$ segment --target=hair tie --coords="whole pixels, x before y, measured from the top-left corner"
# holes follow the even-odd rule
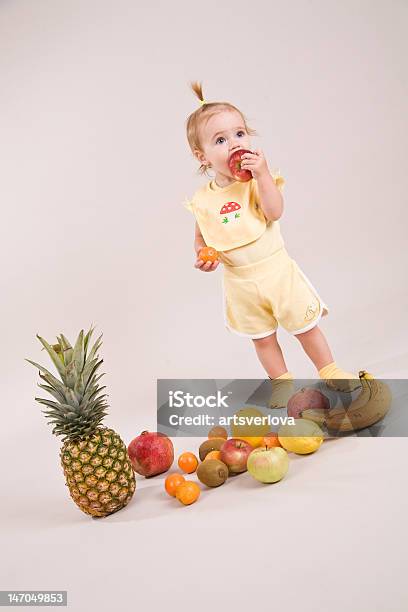
[[[200,100],[200,105],[202,105],[206,104],[206,101],[204,100]]]

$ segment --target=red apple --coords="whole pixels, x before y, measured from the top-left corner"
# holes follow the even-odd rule
[[[313,421],[317,423],[324,423],[327,413],[326,411],[330,409],[330,402],[327,396],[317,389],[313,388],[303,387],[288,400],[287,409],[288,416],[295,418],[305,418]]]
[[[245,153],[251,153],[253,152],[248,150],[242,149],[233,152],[230,157],[228,161],[229,168],[233,177],[237,180],[241,182],[246,182],[252,179],[252,174],[249,170],[245,169],[241,169],[241,155]]]
[[[231,473],[238,473],[246,471],[247,467],[247,459],[249,455],[253,450],[253,446],[244,440],[236,438],[227,440],[222,446],[220,450],[221,452],[221,461],[227,465]]]
[[[172,465],[174,458],[174,450],[172,442],[165,434],[154,432],[143,431],[141,434],[131,441],[128,447],[128,452],[134,471],[146,477],[150,477],[167,471]]]

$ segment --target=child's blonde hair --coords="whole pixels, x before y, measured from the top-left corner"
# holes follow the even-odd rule
[[[257,135],[257,131],[248,126],[246,119],[242,112],[232,104],[227,102],[208,102],[204,101],[201,82],[190,82],[191,88],[202,103],[199,108],[190,114],[186,122],[187,138],[190,148],[193,154],[196,149],[203,151],[200,140],[199,129],[203,122],[207,120],[212,116],[218,112],[225,110],[230,111],[237,111],[241,116],[246,130],[249,135]],[[201,164],[197,172],[200,174],[207,174],[207,165]]]

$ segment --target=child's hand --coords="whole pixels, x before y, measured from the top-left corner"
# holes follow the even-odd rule
[[[241,159],[241,169],[249,170],[252,174],[253,178],[258,179],[265,174],[269,174],[268,166],[267,162],[262,150],[258,149],[251,153],[246,153],[242,154]]]
[[[197,253],[197,258],[194,267],[204,272],[215,271],[218,266],[220,262],[217,260],[214,262],[209,262],[211,261],[203,262],[200,258],[199,260],[198,255]]]

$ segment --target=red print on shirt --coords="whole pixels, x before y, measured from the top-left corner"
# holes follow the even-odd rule
[[[240,218],[241,214],[239,211],[241,209],[241,205],[235,202],[229,202],[222,206],[220,211],[220,215],[222,215],[222,224],[226,224],[232,221],[235,221]]]

